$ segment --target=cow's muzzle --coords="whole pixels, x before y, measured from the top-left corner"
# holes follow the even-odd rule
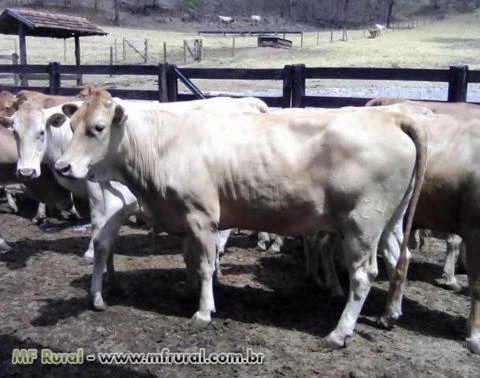
[[[22,168],[17,170],[17,177],[23,180],[29,180],[37,177],[36,170],[32,168]]]

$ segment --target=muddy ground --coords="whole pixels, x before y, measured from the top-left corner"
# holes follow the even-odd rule
[[[293,239],[280,254],[273,254],[256,251],[254,240],[245,232],[231,238],[222,262],[224,275],[221,285],[215,290],[217,311],[212,324],[205,330],[193,331],[186,325],[198,302],[184,293],[184,269],[180,238],[159,235],[154,246],[147,230],[124,225],[115,248],[115,259],[119,288],[115,294],[104,294],[109,307],[106,312],[93,311],[89,304],[88,295],[92,266],[82,265],[82,254],[88,243],[90,232],[61,221],[40,227],[33,225],[28,218],[6,213],[6,205],[0,202],[0,234],[15,250],[0,253],[0,376],[95,377],[109,376],[122,377],[180,377],[253,376],[296,377],[313,376],[336,377],[480,377],[480,356],[472,355],[462,344],[466,334],[469,305],[465,274],[458,275],[464,290],[458,295],[439,286],[435,280],[441,276],[445,245],[436,239],[427,254],[415,256],[409,272],[410,280],[404,305],[404,316],[392,331],[378,329],[373,321],[382,311],[385,299],[387,283],[382,264],[379,277],[367,300],[353,338],[345,349],[329,352],[319,350],[319,339],[334,327],[345,303],[330,300],[325,294],[304,284],[304,261],[300,247]],[[48,348],[58,352],[73,352],[83,347],[86,354],[101,352],[159,352],[165,347],[171,351],[194,352],[204,347],[207,352],[244,352],[249,348],[266,355],[262,365],[193,365],[183,366],[149,365],[102,365],[95,361],[81,365],[43,366],[37,361],[32,365],[17,366],[11,363],[13,348]]]

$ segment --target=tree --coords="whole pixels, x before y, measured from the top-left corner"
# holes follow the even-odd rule
[[[119,19],[121,18],[119,17],[120,11],[120,0],[114,0],[114,23],[117,25],[119,25],[120,21]]]
[[[386,28],[390,28],[390,26],[395,0],[388,0],[388,4],[386,20]]]

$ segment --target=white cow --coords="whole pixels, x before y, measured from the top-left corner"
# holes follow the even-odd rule
[[[256,25],[260,23],[262,19],[263,18],[259,15],[251,15],[251,23],[252,25]]]
[[[407,214],[406,231],[408,235],[425,168],[425,138],[408,117],[371,110],[361,112],[341,111],[322,114],[282,115],[257,114],[227,115],[188,112],[140,111],[92,96],[81,107],[66,104],[62,109],[71,119],[74,135],[71,144],[55,165],[58,172],[68,177],[80,179],[88,177],[99,182],[115,179],[124,182],[155,217],[156,224],[170,232],[185,233],[194,249],[200,282],[200,305],[192,320],[193,324],[200,326],[208,324],[215,309],[212,283],[215,261],[215,231],[236,227],[265,230],[282,234],[299,234],[320,229],[341,233],[350,273],[350,291],[347,304],[336,328],[325,338],[325,346],[342,347],[347,337],[352,337],[355,324],[377,271],[376,253],[379,246],[384,247],[390,238],[403,240],[403,217]],[[103,267],[107,257],[102,255]]]
[[[35,102],[31,103],[27,101],[21,105],[19,110],[13,118],[0,117],[0,124],[14,129],[18,137],[19,159],[17,165],[17,172],[28,171],[30,179],[39,177],[41,172],[40,165],[42,161],[51,167],[66,148],[72,137],[72,132],[64,116],[57,117],[60,107],[45,109],[38,107]],[[95,256],[108,255],[108,271],[111,281],[114,277],[113,255],[109,252],[121,226],[129,216],[141,210],[136,198],[126,186],[114,181],[99,184],[86,180],[70,180],[59,175],[58,181],[69,190],[82,197],[88,197],[90,206],[93,233],[88,249],[83,256],[90,262]],[[115,100],[125,106],[147,109],[206,110],[213,112],[265,112],[269,110],[264,102],[255,98],[234,99],[226,97],[207,99],[188,102],[168,104],[153,103],[149,104]],[[93,303],[95,308],[102,310],[106,308],[101,294],[102,290],[102,274],[104,269],[95,261],[91,290],[93,297]],[[111,100],[111,96],[102,89],[92,87],[91,92],[99,96]],[[187,277],[187,286],[195,287],[194,276],[191,272]],[[143,211],[145,218],[150,219],[149,211]],[[224,247],[225,242],[219,241],[219,247]],[[190,254],[186,254],[187,261]]]
[[[221,23],[222,24],[229,24],[234,22],[234,19],[232,17],[224,16],[218,15],[220,16],[218,16]]]

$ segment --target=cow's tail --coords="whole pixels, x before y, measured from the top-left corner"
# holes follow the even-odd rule
[[[425,131],[411,118],[402,115],[400,126],[401,130],[407,134],[412,140],[415,145],[416,151],[416,163],[415,167],[413,192],[405,214],[405,226],[404,237],[400,251],[400,256],[397,263],[395,271],[395,276],[391,281],[387,299],[387,303],[392,303],[393,298],[401,294],[402,287],[406,279],[406,272],[409,260],[407,249],[410,236],[412,229],[415,210],[418,203],[421,192],[426,170],[427,158],[427,137]]]

